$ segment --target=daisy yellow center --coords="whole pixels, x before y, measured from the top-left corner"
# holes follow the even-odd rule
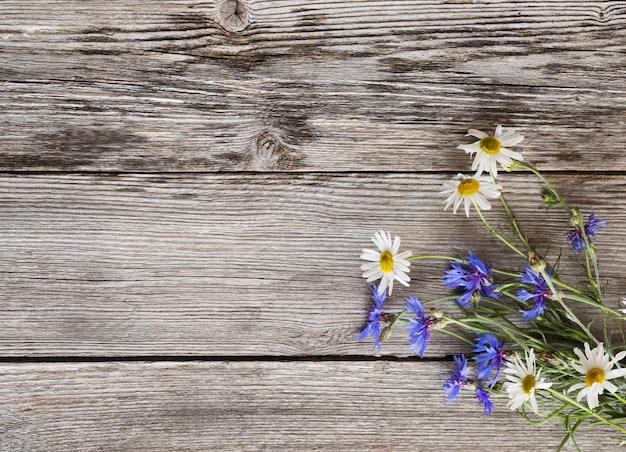
[[[605,372],[601,369],[596,367],[591,369],[587,371],[585,381],[587,385],[587,386],[591,386],[595,383],[600,383],[604,381]]]
[[[531,394],[532,390],[534,389],[536,385],[536,381],[533,375],[526,375],[522,381],[521,385],[522,391],[526,394]]]
[[[499,153],[501,148],[501,144],[499,140],[494,137],[489,136],[481,139],[479,143],[481,150],[488,154],[495,154]]]
[[[383,251],[380,256],[380,267],[383,272],[387,273],[393,269],[394,263],[393,257],[390,251]]]
[[[477,192],[480,187],[480,183],[476,180],[472,178],[467,178],[460,181],[457,190],[459,194],[464,196],[471,195]]]

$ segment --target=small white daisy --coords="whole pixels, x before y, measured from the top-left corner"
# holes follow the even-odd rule
[[[500,162],[503,166],[514,164],[513,159],[523,161],[523,156],[519,153],[508,149],[508,146],[513,146],[518,144],[523,141],[523,136],[515,132],[515,128],[506,128],[497,124],[493,137],[479,130],[473,129],[468,129],[467,136],[477,137],[479,141],[466,145],[459,145],[458,148],[463,150],[470,155],[476,153],[472,166],[472,170],[476,170],[479,175],[483,172],[491,173],[493,177],[497,177],[497,166]]]
[[[398,253],[400,246],[400,239],[397,235],[392,243],[391,235],[382,231],[375,233],[372,239],[378,250],[364,249],[362,251],[361,258],[367,261],[372,261],[362,265],[361,268],[364,272],[362,276],[369,282],[379,279],[382,279],[378,286],[378,295],[383,294],[388,286],[390,296],[392,292],[394,279],[407,287],[410,280],[408,275],[410,263],[406,258],[410,257],[412,253],[409,251]]]
[[[567,392],[573,391],[583,388],[577,395],[577,400],[580,401],[586,397],[589,408],[593,409],[599,406],[598,396],[604,393],[604,388],[612,393],[616,392],[618,388],[608,380],[626,376],[626,368],[613,369],[614,364],[626,357],[626,351],[619,352],[612,361],[604,351],[603,343],[599,343],[597,347],[591,350],[589,344],[585,343],[585,354],[579,349],[575,347],[574,352],[580,359],[581,365],[572,361],[572,366],[579,372],[585,375],[585,382],[576,384],[570,387]]]
[[[506,377],[509,381],[505,383],[504,389],[508,392],[510,400],[508,405],[511,410],[515,410],[522,406],[524,403],[529,402],[534,413],[538,414],[538,408],[535,396],[535,389],[546,389],[552,386],[552,383],[545,382],[540,376],[541,370],[536,370],[536,364],[535,360],[534,349],[530,349],[530,351],[525,353],[525,364],[517,353],[512,361],[507,362]]]
[[[491,209],[491,205],[486,198],[498,198],[500,195],[501,185],[494,183],[492,178],[485,176],[467,176],[459,173],[455,180],[444,181],[444,189],[440,194],[449,195],[445,202],[444,211],[453,204],[453,212],[455,213],[463,201],[467,217],[469,213],[470,206],[474,200],[481,210],[487,210]]]

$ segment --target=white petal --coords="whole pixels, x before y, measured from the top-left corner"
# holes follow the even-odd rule
[[[467,218],[468,217],[469,217],[470,206],[471,202],[470,201],[470,197],[465,197],[465,201],[464,206]]]
[[[538,414],[538,408],[536,400],[534,396],[535,395],[531,395],[529,399],[532,409],[535,414]]]
[[[367,279],[372,278],[377,279],[381,277],[382,277],[382,273],[383,273],[381,269],[377,267],[368,270],[362,269],[364,272],[362,275],[362,277]]]
[[[513,133],[507,133],[500,140],[503,147],[512,146],[516,145],[522,142],[524,138],[522,135]]]
[[[396,260],[404,260],[412,255],[412,251],[405,251],[403,252],[398,254],[393,258]],[[406,265],[410,265],[410,261],[406,261]]]
[[[606,380],[602,382],[602,384],[605,389],[611,393],[616,393],[618,388],[612,383]]]
[[[598,396],[598,392],[591,389],[587,395],[587,402],[590,409],[593,409],[599,406]]]
[[[460,196],[455,199],[455,200],[453,208],[453,213],[456,214],[457,210],[463,201],[463,197]]]
[[[578,389],[585,388],[587,387],[586,383],[579,383],[572,385],[569,389],[568,387],[567,393],[574,391]]]
[[[393,244],[391,248],[391,252],[394,257],[398,252],[400,247],[400,244],[401,240],[399,236],[396,236],[393,242]]]
[[[394,271],[401,273],[408,273],[410,272],[410,268],[408,266],[404,265],[400,262],[395,262],[394,265]]]
[[[508,157],[521,161],[523,160],[523,158],[522,154],[511,150],[507,148],[501,148],[501,149],[500,153]]]
[[[571,363],[571,364],[574,369],[578,372],[582,374],[586,374],[586,368],[574,362]]]
[[[480,139],[484,138],[489,136],[489,135],[479,130],[475,129],[468,129],[466,136],[473,136]]]
[[[613,369],[608,372],[605,375],[605,380],[617,378],[619,377],[626,376],[626,368],[622,368],[618,369]]]
[[[367,249],[362,249],[361,259],[377,262],[381,259],[380,258],[381,253],[376,251]]]
[[[395,279],[403,285],[407,287],[409,287],[409,285],[408,281],[404,282],[406,281]]]

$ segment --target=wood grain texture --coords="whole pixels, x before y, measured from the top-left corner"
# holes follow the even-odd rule
[[[492,129],[498,122],[522,128],[526,136],[525,156],[547,169],[626,170],[626,161],[619,132],[626,126],[626,90],[623,83],[626,65],[626,9],[622,2],[477,2],[455,1],[352,2],[223,0],[218,2],[164,1],[156,9],[150,1],[3,1],[0,7],[0,94],[3,147],[0,170],[109,171],[392,171],[457,170],[460,157],[455,150],[467,128]]]
[[[2,301],[0,305],[0,354],[4,356],[122,356],[155,355],[235,356],[370,355],[370,344],[355,341],[369,303],[368,287],[360,272],[360,249],[371,247],[370,236],[381,227],[403,237],[403,248],[418,254],[466,255],[468,248],[505,269],[516,270],[524,263],[489,235],[476,215],[444,213],[441,186],[447,175],[382,174],[224,175],[6,175],[0,178],[0,266]],[[554,183],[568,196],[569,202],[608,221],[611,226],[600,231],[596,241],[601,260],[602,274],[609,284],[606,302],[615,307],[626,292],[622,244],[626,242],[626,215],[621,203],[614,202],[626,189],[625,176],[553,176]],[[524,231],[534,238],[538,250],[550,250],[547,257],[555,260],[563,247],[561,274],[574,282],[583,278],[566,242],[567,218],[561,210],[540,211],[540,185],[527,174],[504,174],[501,182]],[[442,287],[441,277],[448,264],[444,261],[423,261],[412,264],[412,289],[397,287],[390,305],[400,309],[410,292],[426,299],[451,293]],[[441,356],[459,352],[459,342],[438,334],[426,356]],[[407,356],[406,338],[400,333],[383,348],[383,354]],[[494,224],[505,222],[501,207],[487,215]],[[442,307],[454,310],[452,303]]]
[[[555,450],[563,436],[559,422],[531,428],[522,418],[508,410],[505,399],[495,399],[496,411],[492,416],[485,416],[470,392],[464,392],[450,405],[445,405],[441,387],[452,366],[447,363],[410,362],[187,362],[5,364],[0,365],[0,449],[7,450],[47,451],[52,450],[196,451],[209,450],[450,451],[493,451],[533,450],[537,452]],[[577,439],[582,450],[617,450],[605,428],[582,426]],[[570,443],[564,450],[576,450]]]
[[[468,247],[499,267],[518,269],[523,263],[487,234],[478,218],[442,212],[441,182],[469,167],[469,158],[457,149],[467,128],[490,130],[498,123],[519,127],[526,139],[518,149],[549,175],[573,204],[610,222],[596,237],[603,279],[609,284],[605,301],[614,308],[626,292],[625,228],[626,6],[622,1],[409,0],[405,1],[279,0],[164,0],[5,0],[0,3],[0,255],[0,451],[312,450],[483,451],[554,450],[563,436],[558,423],[532,428],[498,400],[494,416],[484,417],[470,393],[445,407],[441,387],[451,368],[450,355],[468,351],[464,343],[434,330],[424,361],[412,358],[400,330],[384,344],[379,358],[372,358],[371,343],[355,340],[369,306],[369,289],[361,276],[359,255],[377,229],[391,230],[415,253],[465,254]],[[539,249],[555,259],[566,244],[567,219],[561,211],[539,212],[540,188],[529,174],[504,175],[505,195]],[[412,288],[396,287],[388,307],[400,310],[411,292],[426,300],[448,293],[440,281],[447,262],[421,261],[412,265]],[[578,437],[581,450],[615,450],[606,430],[585,426]],[[575,281],[583,275],[570,252],[562,258],[562,275]],[[495,225],[505,221],[498,207],[487,215]],[[577,306],[577,313],[588,320],[594,313]],[[454,312],[453,301],[437,306]]]

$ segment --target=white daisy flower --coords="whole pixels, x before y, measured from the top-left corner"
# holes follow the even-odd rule
[[[364,272],[362,276],[369,282],[379,279],[382,279],[378,286],[378,295],[382,295],[388,286],[390,296],[392,292],[394,280],[395,280],[408,287],[410,279],[408,275],[409,271],[410,261],[405,259],[412,255],[412,251],[406,251],[398,254],[400,246],[400,239],[397,235],[392,243],[391,235],[382,231],[376,233],[372,239],[378,250],[364,249],[362,251],[361,258],[367,261],[372,261],[362,265],[361,268]]]
[[[591,350],[589,344],[585,343],[585,354],[578,348],[574,348],[574,353],[580,358],[581,364],[572,362],[572,366],[579,372],[585,375],[585,382],[576,384],[570,387],[567,392],[573,391],[583,388],[577,395],[577,400],[580,401],[586,397],[589,408],[593,409],[599,406],[598,396],[604,393],[604,388],[612,393],[616,392],[618,388],[608,380],[626,376],[626,368],[613,369],[614,364],[626,357],[626,351],[619,352],[612,361],[608,354],[604,353],[603,343],[599,343],[597,347]]]
[[[552,383],[546,383],[540,375],[541,370],[536,370],[536,364],[535,360],[534,349],[530,349],[530,351],[525,353],[525,364],[517,353],[512,361],[507,362],[506,377],[509,381],[505,383],[504,388],[508,393],[510,401],[508,405],[511,410],[515,410],[522,406],[524,403],[529,402],[534,413],[538,414],[538,408],[535,396],[535,389],[546,389],[552,386]]]
[[[458,173],[456,180],[444,181],[444,189],[440,194],[449,195],[445,202],[444,211],[453,204],[453,212],[455,213],[463,201],[467,217],[469,213],[470,206],[474,200],[481,210],[487,210],[491,209],[491,205],[486,198],[498,198],[500,195],[501,185],[494,183],[493,179],[489,177],[476,175],[471,177]]]
[[[479,130],[473,129],[468,129],[467,136],[473,136],[480,140],[468,145],[459,145],[458,148],[463,150],[470,155],[476,153],[472,166],[472,170],[476,170],[479,175],[483,172],[491,173],[493,177],[497,177],[497,164],[500,163],[504,166],[514,164],[513,159],[523,161],[523,156],[519,153],[508,149],[508,146],[513,146],[518,144],[523,141],[523,136],[515,132],[515,128],[506,128],[497,124],[493,137]]]

